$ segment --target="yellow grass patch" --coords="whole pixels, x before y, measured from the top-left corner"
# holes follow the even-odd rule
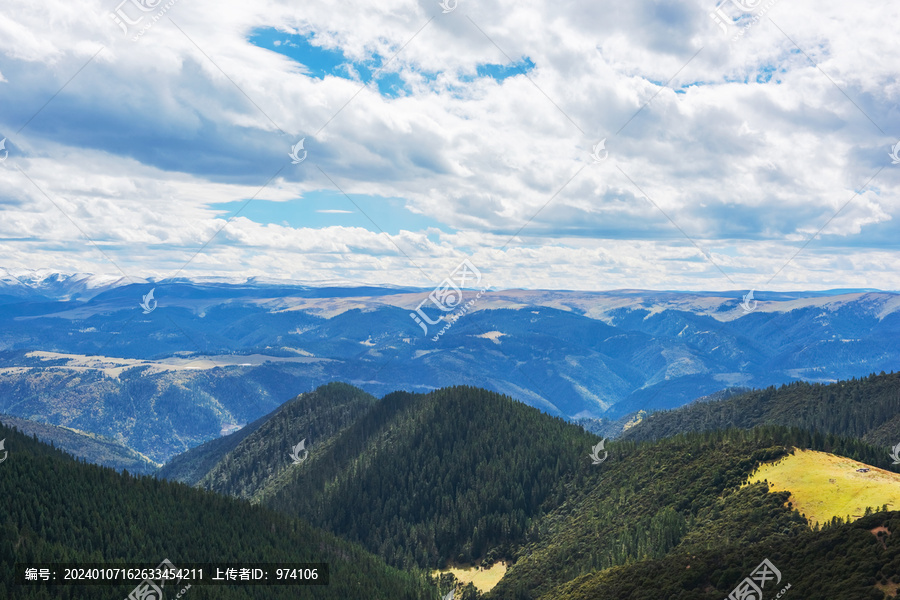
[[[896,597],[900,588],[900,584],[890,582],[886,584],[876,583],[875,588],[883,592],[886,596],[891,597]]]
[[[486,569],[479,570],[475,567],[454,567],[444,570],[438,570],[433,572],[431,576],[438,577],[443,573],[452,573],[456,578],[464,586],[471,582],[480,592],[484,593],[493,589],[506,573],[508,566],[505,562],[499,562]]]
[[[771,491],[791,491],[789,500],[800,513],[805,515],[810,524],[817,522],[822,524],[837,516],[845,519],[848,515],[854,520],[862,517],[867,506],[880,510],[886,503],[889,510],[896,510],[900,505],[900,475],[846,458],[823,452],[795,449],[794,453],[775,462],[762,465],[751,478],[751,483],[768,480]],[[857,469],[870,469],[859,473]]]
[[[628,422],[623,425],[623,431],[626,431],[642,422],[643,418],[648,414],[643,410],[639,410],[637,414]]]

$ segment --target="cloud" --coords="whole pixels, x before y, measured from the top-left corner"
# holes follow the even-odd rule
[[[446,15],[435,2],[344,2],[338,12],[328,3],[310,2],[301,13],[287,0],[252,3],[176,2],[154,23],[149,12],[126,37],[109,16],[118,3],[94,1],[77,7],[55,0],[40,5],[12,0],[0,18],[0,50],[6,58],[0,85],[0,136],[9,138],[10,157],[0,167],[0,237],[7,265],[104,272],[120,267],[135,276],[159,275],[186,266],[186,274],[241,273],[299,277],[296,255],[303,253],[304,272],[327,279],[429,284],[463,256],[477,257],[501,286],[578,288],[647,287],[706,289],[767,280],[799,247],[804,249],[769,287],[900,287],[886,257],[894,256],[899,174],[886,154],[899,132],[897,66],[890,61],[900,43],[887,24],[900,15],[900,7],[869,2],[854,6],[778,1],[736,41],[729,41],[709,15],[715,4],[698,1],[563,5],[546,1],[461,3]],[[308,211],[335,220],[305,219],[297,204],[331,193],[344,204]],[[304,136],[308,159],[294,166],[286,153]],[[605,137],[609,158],[599,165],[590,160],[591,147]],[[347,62],[322,64],[313,46]],[[252,43],[259,31],[273,32],[270,46]],[[359,214],[346,198],[373,201]],[[131,32],[153,23],[134,43]]]

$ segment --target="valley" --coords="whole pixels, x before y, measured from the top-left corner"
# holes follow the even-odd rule
[[[900,358],[900,294],[858,290],[815,293],[758,293],[755,311],[741,309],[740,294],[707,292],[680,293],[633,290],[586,292],[508,290],[487,291],[473,309],[435,342],[410,318],[410,310],[429,296],[427,291],[400,288],[320,287],[291,284],[249,284],[182,281],[135,285],[120,281],[86,289],[80,278],[69,289],[62,280],[32,287],[10,283],[0,290],[0,318],[7,325],[0,334],[0,413],[110,437],[158,462],[262,417],[298,393],[332,381],[345,381],[379,397],[396,390],[424,393],[450,385],[476,385],[514,397],[549,414],[572,420],[591,420],[593,429],[619,436],[638,412],[670,409],[728,389],[762,388],[798,380],[828,382],[890,369]],[[136,302],[150,285],[155,290],[158,307],[145,316]]]

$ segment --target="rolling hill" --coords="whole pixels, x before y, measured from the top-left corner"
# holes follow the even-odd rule
[[[640,442],[628,439],[607,444],[608,459],[594,465],[588,455],[599,438],[578,427],[492,392],[460,386],[426,394],[392,393],[377,401],[350,386],[333,384],[297,398],[232,448],[198,481],[201,487],[246,498],[288,515],[299,516],[343,538],[357,542],[394,565],[408,568],[510,562],[508,570],[486,598],[632,597],[660,597],[654,589],[667,589],[666,598],[722,598],[756,566],[769,551],[799,597],[818,597],[812,583],[819,580],[827,597],[873,598],[900,573],[900,549],[893,538],[858,535],[859,525],[832,520],[824,531],[815,529],[790,502],[791,492],[770,490],[767,483],[748,484],[762,466],[787,458],[803,447],[849,458],[875,468],[897,472],[885,450],[854,438],[774,425],[691,433]],[[311,417],[338,410],[356,397],[362,403],[357,415],[313,439],[307,458],[293,465],[289,452]],[[888,488],[869,496],[879,526],[895,533],[899,513],[891,511],[895,496]],[[821,546],[837,539],[848,546],[817,565],[806,564]],[[647,565],[663,565],[663,572],[649,574]],[[687,579],[677,571],[691,565]],[[875,378],[871,393],[881,389]],[[858,388],[865,394],[867,379]]]
[[[305,519],[376,551],[397,566],[443,566],[448,560],[471,561],[493,548],[497,556],[522,536],[533,519],[558,498],[560,476],[584,468],[581,458],[598,439],[581,429],[499,394],[471,388],[452,388],[427,394],[394,393],[378,400],[347,384],[330,384],[290,401],[226,454],[196,484],[215,492],[246,498]],[[294,465],[288,452],[302,439],[307,439],[308,460]],[[159,476],[172,476],[172,471],[162,468]]]
[[[0,467],[0,493],[7,508],[0,516],[0,597],[22,599],[66,598],[70,599],[125,598],[134,586],[14,586],[13,567],[16,562],[128,562],[158,563],[166,557],[176,564],[194,562],[328,562],[331,584],[323,587],[271,586],[198,586],[189,590],[192,598],[248,599],[311,598],[433,599],[437,592],[423,574],[401,572],[385,565],[381,560],[354,545],[284,515],[234,499],[147,477],[137,478],[76,460],[56,449],[5,426],[0,426],[0,439],[5,440],[5,455]]]

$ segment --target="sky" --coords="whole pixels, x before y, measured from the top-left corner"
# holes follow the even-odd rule
[[[596,290],[631,288],[685,290],[814,290],[844,288],[900,289],[900,155],[900,37],[891,25],[900,22],[898,3],[795,0],[639,0],[615,2],[424,0],[326,2],[203,0],[4,0],[0,28],[0,267],[118,275],[134,279],[204,276],[431,286],[447,278],[465,258],[478,268],[485,287]]]

